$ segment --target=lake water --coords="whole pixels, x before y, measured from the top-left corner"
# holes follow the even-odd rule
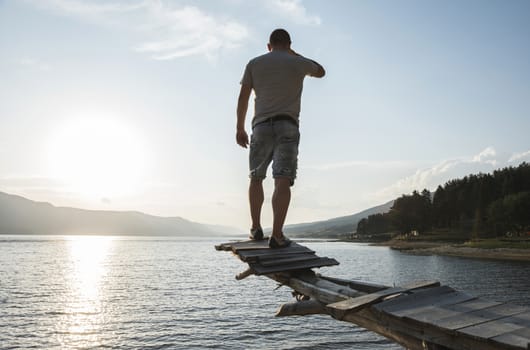
[[[135,349],[401,349],[398,345],[354,325],[337,321],[325,316],[274,318],[274,314],[279,305],[293,299],[287,287],[276,290],[275,282],[264,277],[252,277],[237,282],[233,276],[247,267],[228,252],[216,252],[213,245],[230,239],[208,239],[149,237],[84,237],[0,236],[0,349],[44,348],[49,349],[88,349],[92,348]],[[334,257],[341,263],[338,267],[322,268],[320,272],[330,276],[369,281],[390,285],[425,279],[435,279],[460,290],[490,299],[530,306],[529,262],[493,261],[434,256],[411,256],[383,247],[375,247],[361,244],[316,242],[303,243],[322,256]]]

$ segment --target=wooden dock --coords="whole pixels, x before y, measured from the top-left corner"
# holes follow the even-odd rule
[[[530,308],[516,305],[485,300],[440,284],[436,281],[420,281],[397,287],[392,287],[370,283],[329,277],[317,274],[311,269],[326,266],[339,265],[335,259],[317,256],[315,252],[308,248],[294,242],[290,247],[279,249],[268,249],[267,240],[230,242],[214,246],[218,250],[231,251],[242,261],[249,264],[249,268],[235,277],[240,280],[251,275],[263,275],[292,288],[297,301],[282,305],[276,316],[319,314],[327,314],[338,320],[350,322],[380,334],[400,344],[408,349],[437,349],[482,350],[505,349],[530,350]]]

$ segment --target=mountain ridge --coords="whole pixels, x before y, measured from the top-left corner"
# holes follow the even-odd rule
[[[51,203],[34,201],[21,196],[0,192],[0,234],[42,234],[49,235],[76,234],[99,235],[149,235],[180,236],[214,236],[241,233],[238,229],[217,225],[210,225],[198,223],[185,219],[179,216],[169,217],[163,217],[146,214],[139,211],[127,211],[93,210],[69,207],[55,206]]]
[[[152,235],[175,236],[198,236],[243,235],[242,231],[236,228],[212,224],[203,224],[191,221],[179,216],[164,217],[147,214],[139,211],[93,210],[62,206],[56,206],[48,202],[34,201],[18,195],[10,194],[0,191],[0,234],[23,234],[66,235],[73,234],[82,235]],[[388,212],[394,201],[393,200],[384,204],[370,208],[354,214],[317,221],[286,225],[285,230],[286,234],[293,237],[314,238],[338,238],[352,233],[361,219],[373,214]]]
[[[371,215],[381,213],[385,213],[389,211],[395,201],[392,200],[381,205],[375,206],[353,214],[324,220],[304,223],[286,225],[285,230],[286,234],[293,237],[316,238],[337,238],[349,235],[356,230],[357,223],[362,219]]]

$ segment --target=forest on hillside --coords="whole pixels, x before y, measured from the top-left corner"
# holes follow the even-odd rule
[[[498,237],[508,235],[526,235],[530,228],[530,164],[525,162],[516,167],[509,167],[497,170],[492,173],[472,175],[449,181],[444,186],[439,186],[433,194],[425,188],[422,192],[415,191],[409,195],[403,195],[396,200],[388,213],[371,215],[357,223],[357,235],[367,235],[392,232],[401,233],[409,233],[414,231],[423,233],[439,229],[465,233],[474,238]]]

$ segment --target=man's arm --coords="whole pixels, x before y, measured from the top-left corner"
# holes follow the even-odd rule
[[[302,57],[309,60],[315,64],[318,68],[317,72],[313,74],[309,74],[313,77],[320,78],[324,76],[325,76],[325,71],[322,65],[321,65],[317,62],[313,60],[303,56],[291,49],[289,49],[291,54]]]
[[[248,103],[250,96],[252,88],[248,85],[242,83],[240,93],[238,98],[237,113],[236,138],[237,144],[246,149],[249,143],[248,135],[245,130],[245,120],[248,108]]]
[[[321,65],[317,62],[311,59],[310,59],[313,63],[317,65],[318,69],[316,73],[315,74],[311,74],[312,77],[320,78],[324,77],[326,73],[325,70],[322,65]]]

